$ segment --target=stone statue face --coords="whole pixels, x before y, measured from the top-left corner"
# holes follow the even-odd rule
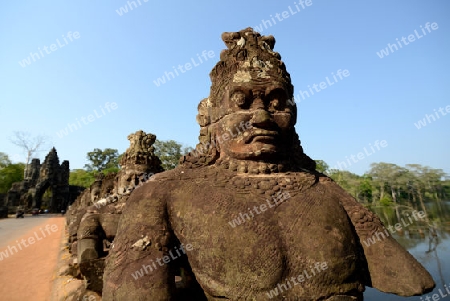
[[[121,174],[118,180],[118,194],[123,194],[129,188],[133,185],[134,179],[134,175],[133,173],[125,172]]]
[[[91,201],[94,202],[100,199],[101,189],[101,181],[96,181],[91,187]]]
[[[216,135],[216,143],[219,145],[221,157],[226,157],[244,160],[260,160],[271,159],[279,155],[284,152],[292,133],[296,119],[295,109],[288,100],[291,98],[281,84],[270,82],[263,83],[254,81],[250,81],[244,85],[240,84],[232,83],[225,92],[224,98],[222,103],[229,113],[222,118],[218,123]]]

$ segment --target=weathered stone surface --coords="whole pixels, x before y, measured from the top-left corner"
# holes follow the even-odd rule
[[[142,131],[138,131],[128,136],[131,145],[120,160],[121,170],[117,173],[106,175],[100,174],[92,185],[82,193],[72,205],[67,213],[67,224],[69,235],[70,248],[73,258],[80,266],[81,275],[86,281],[87,291],[94,291],[101,294],[102,288],[104,260],[112,245],[116,234],[121,213],[132,191],[138,188],[155,173],[162,171],[161,162],[158,157],[154,155],[152,145],[157,137],[152,134],[147,134]]]
[[[212,82],[210,96],[199,103],[197,119],[200,125],[200,141],[195,150],[181,159],[181,165],[172,170],[155,175],[150,181],[132,193],[121,217],[114,243],[105,262],[103,300],[267,300],[270,290],[285,288],[271,300],[363,300],[364,286],[371,286],[383,291],[405,296],[422,294],[431,290],[435,285],[428,272],[390,236],[368,247],[361,242],[384,228],[378,217],[366,209],[328,177],[316,171],[314,161],[304,153],[294,127],[297,113],[290,77],[279,54],[273,51],[275,40],[272,36],[265,37],[248,28],[239,32],[224,33],[222,37],[228,49],[222,51],[220,60],[210,74]],[[183,294],[177,286],[174,277],[180,274],[182,278]]]
[[[96,259],[87,261],[80,263],[80,270],[83,275],[87,280],[86,285],[86,289],[96,292],[102,292],[103,280],[104,262],[104,258],[100,259]]]
[[[162,172],[163,170],[160,159],[154,154],[154,147],[152,146],[156,139],[156,136],[152,134],[147,134],[141,130],[133,134],[130,134],[127,138],[130,142],[130,146],[122,157],[120,164],[122,168],[120,171],[117,190],[118,193],[123,193],[131,187],[136,187],[139,183],[138,177],[139,177],[145,174]]]

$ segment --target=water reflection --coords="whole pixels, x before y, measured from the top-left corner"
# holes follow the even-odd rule
[[[399,223],[404,225],[404,221],[408,221],[408,215],[411,216],[413,210],[421,210],[426,212],[426,218],[419,220],[414,219],[414,221],[391,235],[416,258],[431,274],[436,284],[436,288],[432,292],[422,296],[406,297],[401,297],[390,294],[382,293],[375,289],[367,288],[364,297],[364,301],[400,301],[404,300],[413,301],[435,300],[450,299],[450,201],[445,202],[444,201],[427,204],[422,209],[409,206],[387,207],[371,207],[370,209],[379,215],[386,227]]]

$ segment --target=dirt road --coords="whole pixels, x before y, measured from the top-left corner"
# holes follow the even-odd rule
[[[51,295],[52,281],[55,275],[58,255],[61,247],[61,241],[64,230],[65,217],[51,215],[35,217],[27,216],[23,219],[8,218],[0,220],[0,300],[9,301],[22,301],[26,300],[41,301],[48,301]]]

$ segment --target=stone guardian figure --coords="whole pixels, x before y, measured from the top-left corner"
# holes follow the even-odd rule
[[[200,127],[199,143],[195,150],[182,158],[177,168],[156,175],[131,194],[120,220],[114,244],[106,260],[103,291],[103,300],[288,300],[323,300],[332,301],[363,300],[363,292],[366,286],[402,296],[419,295],[430,291],[435,285],[429,273],[402,247],[388,234],[369,247],[362,242],[378,233],[387,233],[379,218],[359,203],[328,177],[315,170],[315,162],[304,153],[294,127],[297,117],[297,113],[290,76],[279,54],[273,51],[275,40],[273,36],[262,36],[250,28],[236,32],[223,33],[222,38],[227,47],[220,55],[220,59],[210,74],[212,83],[209,97],[199,102],[197,119]],[[175,281],[176,275],[183,280],[179,283]]]

